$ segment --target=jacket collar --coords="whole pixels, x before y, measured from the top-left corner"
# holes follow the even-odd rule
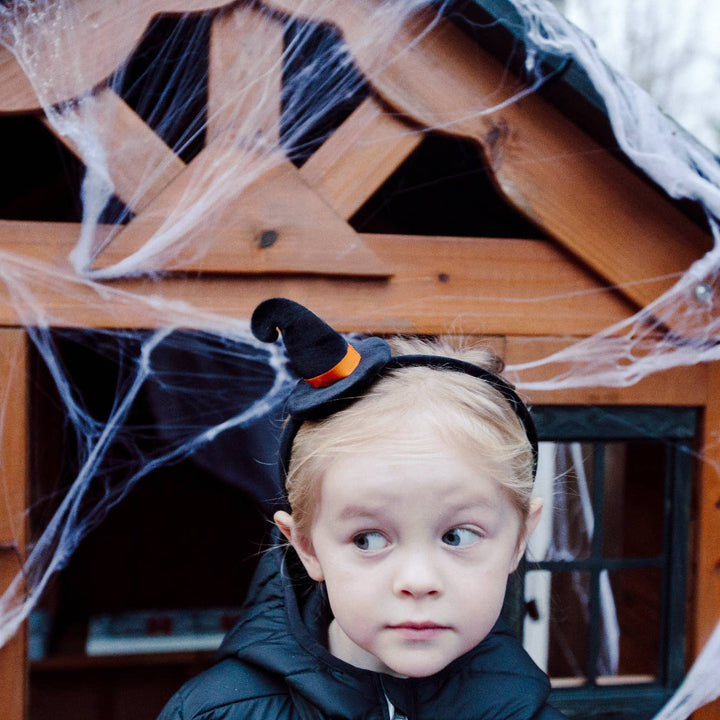
[[[549,683],[502,621],[498,622],[486,639],[438,673],[429,677],[402,679],[357,668],[331,655],[323,644],[329,618],[321,587],[308,578],[293,551],[273,547],[260,562],[239,623],[226,637],[219,651],[219,657],[234,657],[271,673],[282,676],[293,693],[301,696],[328,716],[353,720],[384,717],[380,709],[385,696],[412,720],[524,720],[532,718],[545,703],[549,693]]]

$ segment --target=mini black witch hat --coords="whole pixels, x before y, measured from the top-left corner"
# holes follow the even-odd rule
[[[382,338],[371,337],[350,343],[340,334],[307,308],[291,300],[283,298],[272,298],[261,303],[254,311],[251,322],[252,333],[260,340],[271,343],[277,340],[279,329],[292,366],[301,379],[291,393],[285,405],[288,417],[281,440],[280,459],[283,473],[287,470],[292,441],[299,427],[305,420],[327,417],[362,395],[379,377],[389,370],[411,366],[424,366],[456,371],[471,375],[491,385],[508,401],[522,424],[532,448],[534,463],[533,474],[536,468],[538,445],[536,430],[528,409],[508,382],[480,366],[454,358],[432,355],[409,355],[391,356],[390,346]]]
[[[304,419],[320,417],[332,413],[345,399],[358,396],[375,378],[391,357],[390,346],[382,338],[372,337],[358,341],[353,346],[346,339],[303,305],[284,298],[274,298],[262,302],[253,313],[251,327],[253,334],[262,341],[273,342],[278,339],[279,328],[289,358],[294,370],[301,379],[288,398],[286,409],[291,416]]]

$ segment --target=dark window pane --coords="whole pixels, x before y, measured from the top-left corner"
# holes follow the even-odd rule
[[[643,569],[621,570],[609,572],[610,584],[615,606],[619,633],[617,670],[608,677],[599,678],[597,682],[640,682],[653,680],[657,674],[658,662],[661,608],[662,574],[660,568],[645,568]],[[599,675],[605,675],[606,671],[599,667]]]
[[[650,557],[660,555],[663,549],[663,524],[666,446],[662,443],[654,442],[607,443],[605,454],[605,464],[603,556],[607,558]]]
[[[657,557],[663,553],[663,541],[666,447],[662,442],[557,443],[543,448],[541,454],[551,447],[552,459],[547,467],[548,476],[544,478],[542,465],[537,482],[537,492],[545,498],[545,512],[552,512],[552,519],[530,543],[531,558],[536,561],[571,561],[588,559],[592,552],[593,534],[602,533],[600,547],[596,550],[605,559],[644,558]],[[596,492],[597,482],[602,483]]]
[[[556,686],[581,684],[587,676],[588,636],[589,611],[588,613],[589,574],[581,572],[566,572],[552,573],[545,571],[529,571],[526,577],[526,600],[533,609],[524,620],[524,644],[539,666],[546,670]]]
[[[544,518],[541,527],[530,542],[530,555],[534,561],[551,560],[570,561],[590,558],[594,514],[592,505],[594,464],[594,446],[590,443],[558,443],[550,445],[543,443],[541,458],[547,453],[547,463],[541,463],[535,489],[545,500],[543,514],[552,513],[552,519]]]

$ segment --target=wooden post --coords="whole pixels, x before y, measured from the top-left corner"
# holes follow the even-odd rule
[[[25,519],[27,462],[26,441],[27,423],[26,346],[24,330],[15,328],[1,328],[0,333],[0,406],[2,410],[0,432],[0,593],[4,592],[19,571],[24,557],[26,537]],[[26,631],[25,627],[0,650],[0,704],[3,720],[22,720],[25,716],[27,674],[26,669]]]
[[[697,528],[694,554],[697,566],[695,582],[695,610],[693,634],[693,655],[697,656],[720,619],[720,408],[716,400],[720,391],[720,363],[714,363],[710,368],[703,432],[702,459],[697,496]],[[697,711],[693,716],[694,720],[716,720],[720,715],[720,699]]]

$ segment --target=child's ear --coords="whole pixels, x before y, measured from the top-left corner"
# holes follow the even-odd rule
[[[516,569],[525,551],[529,538],[535,530],[540,519],[543,507],[543,498],[535,497],[530,500],[530,506],[524,528],[522,530],[522,535],[514,561],[512,572]]]
[[[310,539],[300,534],[297,530],[292,515],[284,511],[279,511],[274,514],[273,518],[276,525],[288,541],[296,551],[308,574],[312,579],[319,582],[324,580],[324,575],[321,567],[313,548]]]

